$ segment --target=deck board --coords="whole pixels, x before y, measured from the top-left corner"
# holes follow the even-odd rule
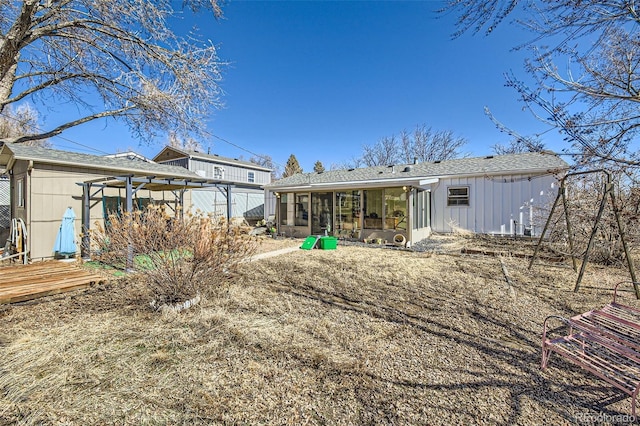
[[[85,270],[74,263],[55,261],[47,261],[24,265],[14,265],[0,268],[0,304],[14,303],[89,287],[90,285],[104,281],[104,277]]]

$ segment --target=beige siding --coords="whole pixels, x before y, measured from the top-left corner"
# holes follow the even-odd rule
[[[53,256],[53,248],[62,218],[67,207],[72,207],[76,215],[75,228],[79,254],[82,228],[82,187],[77,183],[101,177],[111,176],[113,173],[80,167],[74,168],[59,168],[48,165],[36,165],[28,181],[27,190],[26,210],[22,216],[19,208],[14,217],[22,217],[27,225],[28,238],[27,245],[31,254],[31,258],[36,260]],[[103,206],[101,201],[102,193],[97,193],[91,201],[90,227],[95,228],[96,222],[103,225]],[[137,197],[150,197],[156,200],[165,200],[173,206],[175,197],[169,192],[151,192],[142,190],[137,193]],[[125,197],[125,189],[106,188],[104,192],[106,196],[119,196]],[[191,208],[191,197],[188,190],[184,198],[185,208]],[[18,176],[15,172],[21,168],[14,168],[14,178]],[[97,191],[98,187],[92,187],[92,194]]]

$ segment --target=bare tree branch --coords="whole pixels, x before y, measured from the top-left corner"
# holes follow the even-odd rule
[[[612,163],[629,166],[640,166],[640,114],[637,107],[640,101],[640,16],[633,0],[577,1],[532,0],[527,2],[491,0],[451,0],[443,11],[458,13],[458,35],[468,31],[489,33],[517,8],[521,8],[516,23],[531,32],[533,39],[523,47],[531,47],[532,55],[525,63],[525,69],[536,83],[534,87],[528,86],[512,74],[507,75],[507,86],[514,88],[527,108],[544,124],[559,131],[564,137],[579,164]]]
[[[195,33],[180,37],[170,28],[177,14],[208,11],[214,19],[222,15],[217,0],[185,0],[181,4],[167,0],[132,0],[122,1],[98,0],[16,1],[0,0],[0,112],[10,105],[27,100],[33,104],[41,103],[48,106],[70,102],[79,105],[79,114],[64,125],[42,131],[42,137],[103,117],[116,117],[128,124],[134,135],[150,140],[159,133],[173,131],[183,135],[198,135],[212,109],[219,107],[221,68],[224,64],[218,60],[216,48],[210,41],[198,39]]]

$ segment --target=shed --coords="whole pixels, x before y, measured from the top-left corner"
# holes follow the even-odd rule
[[[63,213],[70,206],[76,211],[75,232],[80,241],[82,235],[86,236],[87,229],[104,220],[107,200],[116,200],[121,209],[126,210],[137,200],[153,200],[175,208],[180,204],[187,208],[192,205],[188,189],[195,188],[213,187],[228,196],[232,192],[233,183],[219,179],[206,179],[181,167],[159,164],[130,156],[120,157],[99,156],[16,144],[4,144],[0,150],[0,165],[9,176],[11,217],[23,219],[28,236],[26,248],[33,260],[53,257],[53,247]]]

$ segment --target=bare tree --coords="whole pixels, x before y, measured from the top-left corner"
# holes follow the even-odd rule
[[[591,162],[640,166],[640,155],[637,142],[640,120],[637,106],[640,99],[640,16],[634,2],[629,0],[595,1],[556,1],[534,0],[527,2],[492,0],[449,0],[447,10],[458,12],[458,36],[466,31],[490,33],[518,8],[522,8],[515,23],[533,33],[532,42],[520,47],[529,47],[533,53],[525,64],[527,72],[534,77],[535,85],[530,87],[512,74],[507,75],[507,85],[514,88],[527,108],[544,123],[560,131],[565,138],[580,165],[588,166]]]
[[[330,166],[330,170],[343,170],[354,169],[363,166],[362,158],[360,157],[353,157],[349,160],[348,160],[338,163],[332,163]]]
[[[488,108],[485,108],[485,112],[496,125],[497,128],[503,132],[511,136],[512,138],[508,145],[498,144],[493,145],[492,148],[496,154],[501,155],[528,152],[541,152],[545,150],[545,144],[537,137],[527,136],[523,136],[503,124],[495,118]]]
[[[373,145],[364,145],[361,160],[363,164],[369,167],[383,165],[389,165],[399,163],[400,154],[398,141],[394,135],[390,137],[385,137],[381,139]]]
[[[249,160],[250,162],[260,166],[265,167],[271,169],[271,180],[274,181],[278,178],[280,171],[280,167],[275,163],[270,155],[262,154],[252,156]]]
[[[452,131],[435,131],[425,125],[417,125],[413,133],[403,131],[400,138],[402,143],[401,152],[402,158],[406,164],[414,161],[425,162],[430,162],[438,160],[446,160],[459,157],[461,155],[460,150],[466,143],[465,139],[461,137],[456,137]]]
[[[424,125],[419,125],[411,134],[404,129],[398,137],[394,136],[383,138],[373,145],[364,145],[360,162],[367,166],[389,165],[403,163],[411,163],[415,161],[426,162],[438,160],[447,160],[461,156],[460,150],[466,143],[465,138],[457,137],[450,131],[435,131]]]
[[[165,0],[137,0],[123,1],[101,0],[0,0],[0,114],[9,106],[27,100],[47,105],[72,104],[77,107],[66,110],[78,112],[69,121],[38,132],[12,137],[11,142],[22,142],[55,136],[67,129],[94,120],[111,117],[123,120],[136,136],[149,140],[161,132],[172,130],[183,135],[197,133],[212,107],[219,106],[220,63],[214,46],[208,41],[199,40],[195,31],[184,37],[174,33],[170,27],[180,13],[210,12],[214,18],[222,15],[217,0],[184,0],[180,2]],[[174,4],[182,4],[182,10],[173,9]]]
[[[29,103],[23,103],[14,109],[12,106],[7,106],[4,111],[0,114],[0,140],[9,139],[25,135],[31,135],[39,132],[38,128],[39,114]],[[27,144],[41,146],[50,146],[49,140],[44,139],[34,141],[28,141]]]
[[[168,145],[172,147],[184,150],[191,151],[202,151],[203,149],[201,143],[194,138],[189,136],[182,137],[174,131],[170,131],[168,137]]]

